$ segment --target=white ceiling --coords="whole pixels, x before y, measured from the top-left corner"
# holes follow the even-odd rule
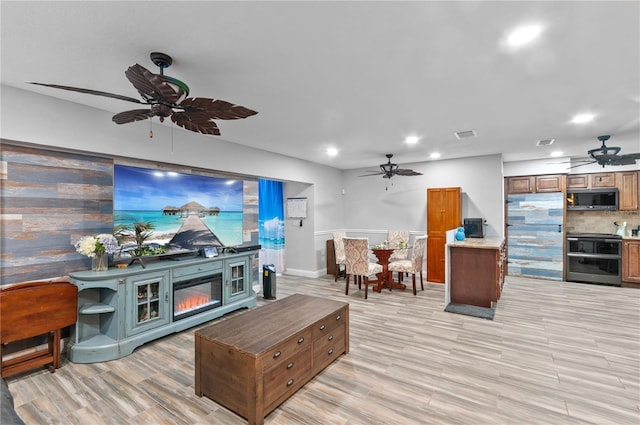
[[[117,113],[140,106],[133,103],[25,84],[32,81],[88,88],[134,97],[139,96],[123,72],[135,62],[157,73],[148,53],[159,50],[173,57],[174,63],[165,73],[188,83],[192,96],[223,99],[259,111],[258,115],[242,120],[217,122],[223,135],[205,137],[233,142],[343,169],[374,167],[387,160],[383,154],[392,153],[399,164],[428,161],[431,151],[440,151],[442,159],[503,153],[505,161],[547,158],[552,150],[563,150],[566,155],[584,156],[587,149],[598,147],[597,135],[612,134],[609,146],[621,146],[623,153],[640,152],[640,1],[540,1],[400,2],[214,1],[174,2],[152,1],[128,2],[1,2],[1,83]],[[532,22],[545,26],[539,42],[515,52],[504,49],[504,38],[511,29]],[[573,114],[589,111],[597,115],[593,122],[579,127],[569,122]],[[474,129],[479,136],[459,142],[452,133]],[[411,134],[421,137],[417,146],[407,146],[402,140]],[[330,159],[324,152],[329,145],[339,148],[340,156]],[[555,138],[553,146],[536,147],[537,140]]]

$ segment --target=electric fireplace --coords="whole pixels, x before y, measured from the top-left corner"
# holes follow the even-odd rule
[[[212,275],[178,282],[174,282],[173,297],[174,301],[173,306],[173,321],[180,320],[221,306],[222,300],[222,273],[217,273]]]

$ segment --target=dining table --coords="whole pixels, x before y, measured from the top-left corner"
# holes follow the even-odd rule
[[[377,274],[376,286],[372,288],[375,292],[380,292],[384,287],[388,287],[390,290],[395,289],[406,290],[406,285],[394,281],[388,270],[389,260],[391,256],[396,249],[406,249],[405,247],[382,245],[377,245],[370,248],[377,260],[377,263],[383,267],[382,273]]]

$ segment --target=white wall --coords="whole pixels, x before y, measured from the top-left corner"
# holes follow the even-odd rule
[[[345,171],[345,204],[344,204],[346,232],[369,234],[373,242],[385,239],[386,229],[409,229],[413,234],[426,233],[426,190],[430,188],[451,187],[462,187],[462,217],[484,217],[487,221],[486,234],[490,237],[503,235],[503,208],[504,204],[502,166],[501,155],[478,157],[436,161],[408,164],[401,164],[401,168],[409,168],[423,173],[423,176],[397,176],[391,179],[393,184],[380,176],[358,177],[366,173],[364,169]]]

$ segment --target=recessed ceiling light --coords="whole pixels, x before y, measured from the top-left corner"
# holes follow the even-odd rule
[[[521,46],[530,42],[537,38],[540,34],[543,28],[539,25],[529,25],[527,26],[519,27],[510,34],[507,39],[507,42],[510,46],[515,47]]]
[[[553,157],[559,157],[563,155],[563,152],[561,151],[554,151],[550,153],[550,156]]]
[[[417,136],[410,136],[405,138],[405,143],[412,145],[418,143],[419,139]]]
[[[585,113],[581,114],[578,114],[573,117],[571,121],[571,122],[575,124],[579,124],[586,123],[592,121],[595,117],[595,115],[591,113]]]
[[[337,148],[333,147],[328,147],[326,151],[327,154],[332,157],[337,156],[338,152],[339,152]]]
[[[430,158],[433,159],[437,159],[441,157],[441,154],[438,152],[434,152],[430,154]]]

